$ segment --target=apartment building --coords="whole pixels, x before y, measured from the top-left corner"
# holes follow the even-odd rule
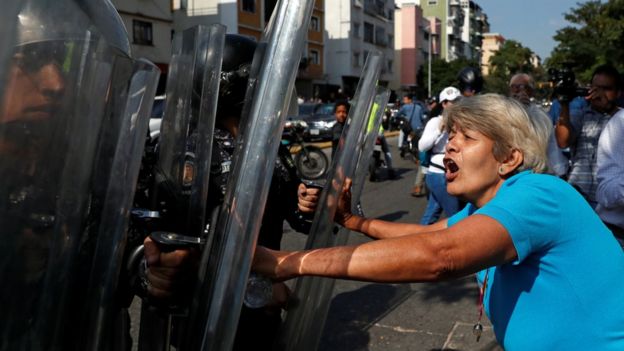
[[[430,95],[428,83],[424,81],[430,61],[440,56],[440,37],[441,23],[439,19],[435,17],[428,18],[423,16],[422,8],[418,5],[419,1],[405,0],[396,3],[398,7],[395,12],[395,56],[398,68],[395,72],[394,80],[391,84],[391,89],[422,96]]]
[[[482,54],[481,63],[482,71],[483,75],[488,75],[491,69],[489,61],[492,56],[501,48],[505,41],[505,38],[501,34],[497,33],[485,33],[483,36],[483,42],[482,46],[483,50]]]
[[[463,57],[464,53],[464,43],[462,39],[462,31],[464,23],[464,12],[461,6],[460,0],[423,0],[419,2],[425,17],[435,17],[441,20],[440,46],[441,48],[440,57],[448,61]]]
[[[464,15],[464,20],[461,33],[461,38],[464,43],[462,56],[469,59],[473,59],[479,62],[481,61],[483,33],[489,32],[489,23],[487,19],[487,15],[483,12],[482,8],[475,2],[471,0],[461,0],[461,5]]]
[[[118,11],[124,23],[130,39],[132,53],[135,58],[145,58],[155,63],[162,70],[162,75],[158,89],[158,93],[163,93],[165,88],[165,79],[168,69],[171,52],[171,44],[173,23],[171,1],[169,0],[154,0],[150,1],[138,0],[111,0]]]
[[[227,26],[227,32],[239,34],[259,39],[278,1],[276,0],[173,0],[174,31],[178,31],[200,24],[210,24],[219,23]],[[310,22],[305,50],[302,56],[302,61],[296,82],[296,87],[299,95],[306,97],[311,97],[325,88],[326,84],[324,77],[324,37],[325,7],[325,0],[316,0]]]
[[[379,83],[386,86],[393,79],[394,73],[398,68],[395,63],[394,48],[394,17],[395,5],[393,0],[334,0],[325,2],[326,33],[325,42],[325,61],[332,63],[325,66],[325,78],[329,89],[341,89],[345,95],[352,97],[355,92],[365,60],[369,52],[373,50],[381,51],[384,55],[384,63]]]

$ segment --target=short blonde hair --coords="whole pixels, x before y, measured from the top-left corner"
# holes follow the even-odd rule
[[[444,119],[447,132],[455,126],[461,130],[472,130],[481,133],[494,141],[493,154],[498,161],[504,160],[514,148],[523,154],[524,161],[515,171],[521,171],[530,169],[537,173],[544,173],[547,169],[547,161],[546,150],[550,131],[547,124],[543,123],[540,118],[532,118],[522,104],[510,98],[496,94],[485,94],[462,99],[444,111]]]

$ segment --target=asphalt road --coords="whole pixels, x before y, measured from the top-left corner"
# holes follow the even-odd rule
[[[476,304],[479,289],[473,276],[461,279],[442,283],[389,284],[367,283],[342,280],[336,280],[331,306],[319,347],[319,351],[364,350],[376,351],[409,350],[421,351],[456,350],[471,351],[502,350],[496,343],[490,324],[485,317],[483,335],[478,343],[471,331],[478,315]],[[392,149],[394,165],[399,178],[387,181],[384,170],[380,174],[382,180],[373,183],[366,181],[361,203],[366,216],[395,221],[418,223],[426,204],[426,199],[412,197],[410,193],[415,177],[415,166],[413,161],[400,159],[397,151],[396,136],[387,139]],[[304,247],[307,236],[293,231],[285,223],[286,231],[282,244],[284,249],[299,249]],[[348,244],[362,243],[369,239],[352,232]],[[139,304],[136,298],[131,311],[135,327]],[[136,351],[137,330],[133,327],[133,337]]]

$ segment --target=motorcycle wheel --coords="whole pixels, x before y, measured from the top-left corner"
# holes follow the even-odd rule
[[[316,147],[310,146],[306,146],[295,156],[295,162],[301,177],[310,180],[316,180],[325,176],[329,166],[329,160],[322,150]]]

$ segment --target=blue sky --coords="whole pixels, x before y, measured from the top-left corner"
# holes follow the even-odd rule
[[[507,39],[512,39],[518,41],[524,46],[529,48],[540,56],[542,61],[549,56],[552,49],[557,45],[553,38],[557,30],[571,24],[564,19],[564,13],[569,12],[571,8],[577,8],[576,2],[586,2],[582,0],[476,0],[488,17],[491,32],[499,33]]]

